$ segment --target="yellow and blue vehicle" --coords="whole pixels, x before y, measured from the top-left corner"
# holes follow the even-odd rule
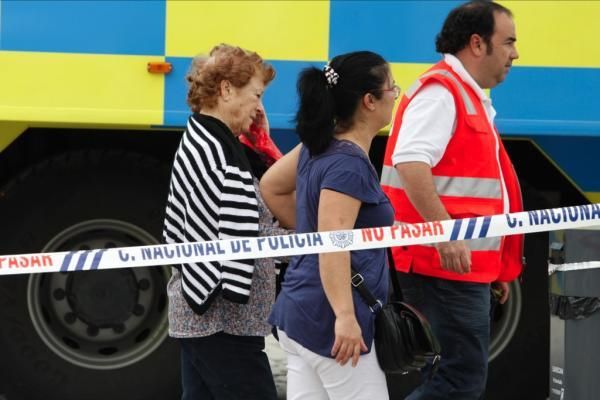
[[[323,66],[333,55],[364,48],[380,53],[391,63],[396,81],[404,88],[440,56],[434,52],[434,39],[448,11],[460,1],[209,1],[0,0],[0,254],[96,248],[158,243],[171,163],[187,115],[185,75],[192,57],[223,41],[257,51],[274,65],[278,74],[263,98],[275,140],[285,152],[297,142],[292,121],[296,104],[295,81],[300,70],[309,65]],[[0,277],[0,391],[13,400],[175,399],[180,395],[177,346],[167,338],[165,287],[170,269],[161,268]],[[502,1],[514,12],[520,56],[505,82],[490,93],[498,113],[497,124],[518,171],[528,209],[600,202],[600,183],[596,166],[600,145],[600,116],[597,95],[600,90],[599,1],[545,1]],[[487,399],[546,399],[548,390],[547,236],[534,234],[526,240],[529,263],[520,282],[513,283],[511,301],[494,311]],[[393,398],[398,398],[414,382],[410,377],[389,377]],[[371,156],[379,167],[386,141],[385,132],[375,140]],[[148,63],[170,68],[149,73]]]

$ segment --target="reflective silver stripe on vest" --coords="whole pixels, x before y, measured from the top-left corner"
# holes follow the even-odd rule
[[[499,179],[487,178],[461,177],[433,176],[437,195],[463,197],[471,197],[489,199],[502,199],[502,194],[501,184]],[[389,186],[398,189],[404,189],[401,181],[395,168],[393,167],[384,165],[382,171],[381,184]]]
[[[499,251],[501,244],[501,237],[493,237],[489,238],[486,238],[467,240],[465,242],[470,249],[474,251],[494,250]]]
[[[501,237],[492,237],[490,238],[484,238],[478,239],[464,240],[464,242],[471,251],[499,251],[501,244]],[[428,246],[434,247],[430,243]]]
[[[491,237],[489,238],[483,238],[467,240],[464,240],[464,243],[468,246],[471,251],[500,251],[502,237]],[[434,244],[425,244],[421,246],[434,247]],[[395,221],[395,225],[399,225],[404,224],[399,221]]]
[[[463,102],[469,115],[476,115],[476,110],[474,105],[463,86],[449,71],[445,70],[433,70],[424,74],[407,90],[406,95],[410,100],[412,97],[423,84],[421,79],[437,74],[442,75],[446,77],[451,79],[456,85],[459,88]]]
[[[464,242],[471,251],[500,251],[501,239],[500,237],[494,237],[492,238],[488,238],[465,240]],[[430,244],[424,246],[428,246],[433,247],[433,245],[431,244]]]

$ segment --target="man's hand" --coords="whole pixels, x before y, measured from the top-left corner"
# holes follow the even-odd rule
[[[441,262],[441,266],[443,269],[461,274],[465,274],[471,272],[471,252],[468,246],[462,241],[453,241],[451,242],[438,243],[436,247],[440,256]]]
[[[506,303],[509,297],[510,292],[510,288],[509,283],[505,282],[501,282],[497,281],[492,283],[492,291],[497,298],[499,303],[502,304]]]

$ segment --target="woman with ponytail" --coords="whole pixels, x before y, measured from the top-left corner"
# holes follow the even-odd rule
[[[261,189],[266,203],[281,223],[301,233],[386,226],[393,224],[393,209],[380,187],[377,174],[368,156],[372,140],[390,121],[395,100],[399,94],[399,88],[395,85],[388,63],[380,56],[372,52],[362,51],[337,56],[322,69],[308,68],[301,73],[298,83],[299,107],[296,117],[296,129],[302,143],[272,166],[262,178]],[[315,399],[388,399],[385,376],[379,367],[373,347],[374,315],[361,297],[351,286],[351,266],[363,276],[366,286],[379,299],[387,299],[388,279],[385,249],[370,249],[357,251],[298,256],[290,264],[269,320],[278,330],[281,345],[288,355],[288,400]]]

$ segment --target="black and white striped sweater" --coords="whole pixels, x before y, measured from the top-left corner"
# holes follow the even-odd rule
[[[194,114],[189,119],[173,164],[163,232],[165,243],[176,243],[202,241],[240,237],[256,237],[258,233],[258,205],[250,166],[241,144],[224,123],[208,115]],[[206,311],[220,290],[224,298],[237,303],[246,303],[249,296],[254,268],[254,260],[229,261],[181,264],[183,297],[198,315]]]

